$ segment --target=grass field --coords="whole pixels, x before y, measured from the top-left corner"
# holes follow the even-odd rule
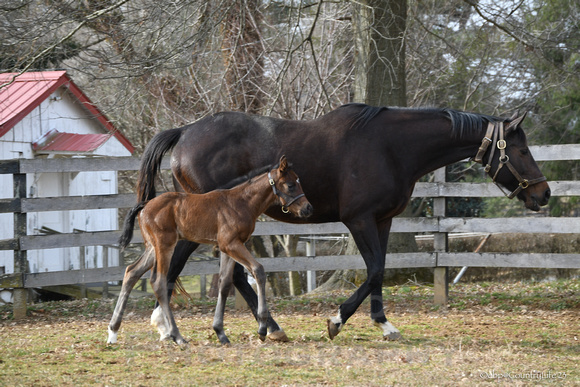
[[[432,305],[432,287],[413,284],[385,288],[387,318],[403,333],[403,340],[395,342],[383,341],[379,330],[371,325],[368,315],[369,303],[364,303],[333,342],[328,340],[325,318],[336,313],[337,304],[350,292],[270,300],[271,311],[291,339],[289,343],[261,342],[256,336],[257,325],[248,311],[227,310],[225,323],[232,345],[220,346],[211,327],[214,301],[178,301],[174,306],[177,323],[189,344],[181,347],[169,342],[160,342],[148,320],[154,302],[150,299],[131,300],[128,312],[120,331],[118,344],[106,345],[107,326],[114,304],[114,300],[92,301],[85,300],[36,304],[29,309],[29,319],[13,322],[9,307],[0,307],[0,386],[60,386],[97,385],[101,386],[280,385],[384,386],[519,385],[580,385],[580,280],[503,284],[487,283],[459,285],[452,288],[449,307],[437,308]]]

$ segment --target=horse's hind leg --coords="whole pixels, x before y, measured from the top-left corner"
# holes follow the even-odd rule
[[[153,266],[154,260],[154,253],[152,248],[148,248],[138,260],[127,268],[124,276],[122,288],[108,328],[108,344],[113,344],[117,342],[117,334],[121,324],[122,319],[130,293],[138,280]]]
[[[197,243],[184,240],[179,240],[174,250],[169,267],[167,275],[167,286],[168,298],[171,299],[172,294],[176,280],[183,269],[190,254],[200,245]],[[170,335],[171,328],[169,327],[158,302],[156,302],[156,306],[151,316],[151,325],[157,328],[160,335],[160,340],[162,340]]]
[[[229,344],[230,342],[225,333],[223,324],[226,302],[227,298],[232,286],[232,279],[234,268],[236,262],[232,259],[222,252],[220,258],[219,289],[214,318],[213,323],[213,328],[216,333],[221,344]]]
[[[254,290],[248,282],[242,265],[236,262],[234,267],[233,278],[233,284],[243,297],[247,303],[252,313],[257,320],[258,297]],[[274,341],[287,342],[289,340],[283,329],[278,325],[269,312],[268,313],[267,323],[268,333],[268,338]]]

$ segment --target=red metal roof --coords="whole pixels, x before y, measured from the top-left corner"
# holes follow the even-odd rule
[[[0,74],[0,138],[61,86],[66,87],[105,128],[110,134],[114,136],[133,154],[134,148],[128,139],[114,127],[106,117],[89,99],[68,76],[65,71],[41,71],[43,72],[9,73]]]
[[[85,134],[63,133],[56,130],[51,130],[40,138],[40,139],[32,144],[35,152],[45,151],[46,152],[91,152],[97,149],[107,141],[112,136],[109,134]]]

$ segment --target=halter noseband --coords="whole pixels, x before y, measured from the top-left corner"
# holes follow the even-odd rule
[[[530,180],[522,178],[510,162],[509,157],[504,153],[507,145],[504,136],[504,122],[489,122],[486,134],[473,161],[483,164],[483,158],[490,144],[495,143],[500,152],[499,163],[496,171],[492,178],[492,180],[509,199],[512,199],[523,190],[530,186],[547,180],[545,176]],[[496,181],[496,178],[500,170],[505,164],[512,174],[519,182],[518,187],[512,192],[508,194]],[[489,173],[491,169],[491,165],[496,147],[492,147],[490,153],[487,164],[484,168],[485,172]]]
[[[281,208],[283,213],[289,213],[289,207],[296,201],[305,195],[304,193],[300,194],[295,197],[292,197],[276,189],[275,182],[271,176],[271,172],[268,172],[268,177],[269,183],[272,188],[274,194],[282,200],[286,202],[285,205],[283,202]],[[300,180],[297,179],[298,185]]]

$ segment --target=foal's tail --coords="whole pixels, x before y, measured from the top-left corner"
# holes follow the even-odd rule
[[[133,236],[133,231],[136,217],[140,211],[144,208],[147,202],[140,202],[131,209],[127,214],[125,218],[123,228],[123,232],[119,239],[119,244],[122,250],[126,248],[130,242]]]
[[[166,130],[159,133],[153,137],[146,147],[142,156],[137,184],[137,192],[138,202],[144,202],[152,199],[156,195],[155,186],[155,178],[160,169],[163,156],[175,146],[179,140],[185,127]]]

